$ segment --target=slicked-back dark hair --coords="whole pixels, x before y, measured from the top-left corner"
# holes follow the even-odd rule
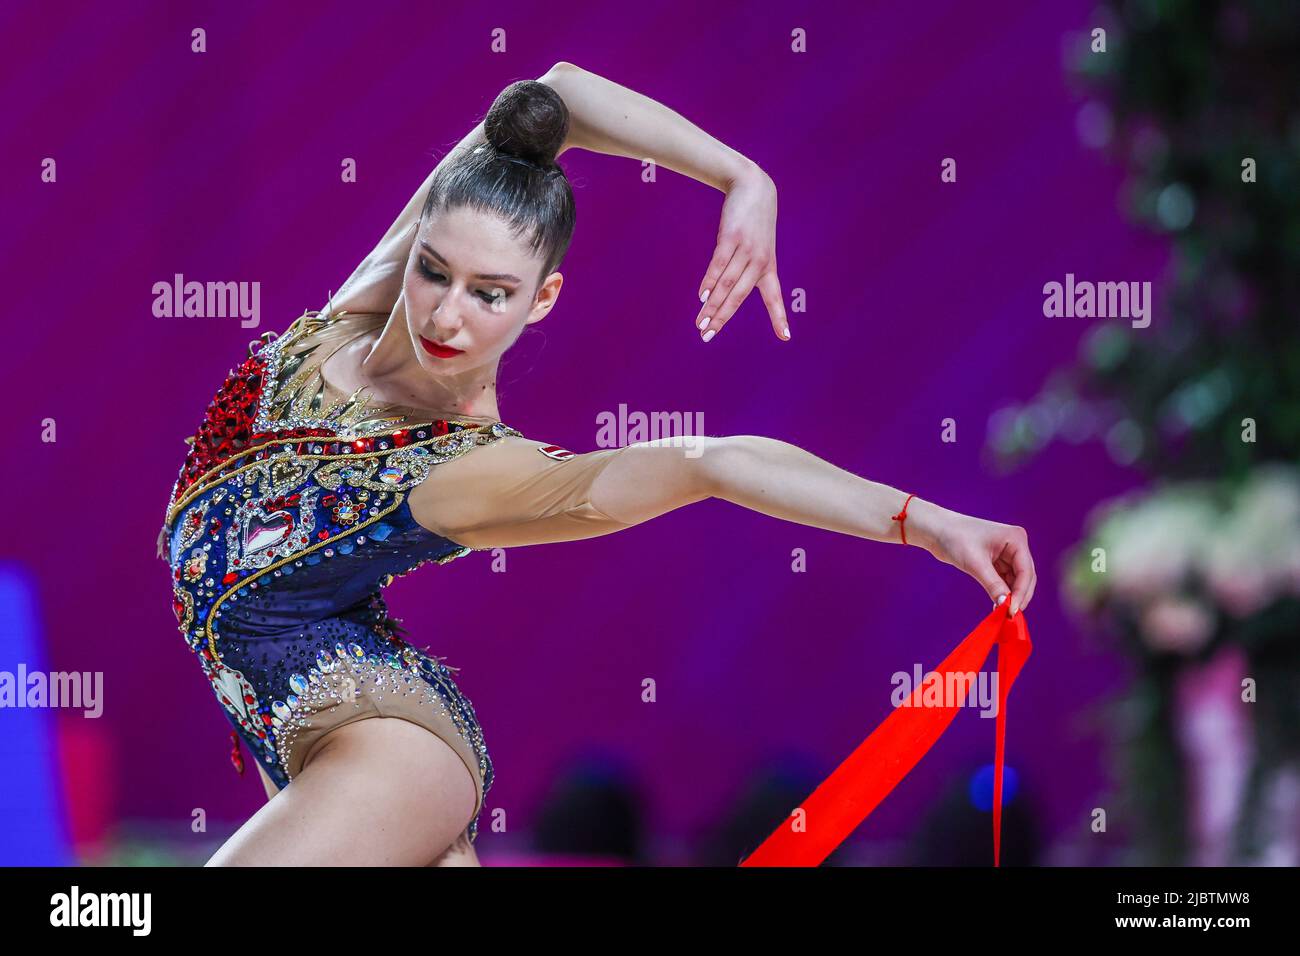
[[[569,112],[561,97],[549,86],[535,80],[522,80],[509,85],[495,100],[482,122],[488,142],[455,154],[438,167],[421,213],[421,225],[430,213],[464,206],[498,215],[509,224],[516,238],[525,238],[532,253],[544,259],[540,279],[557,270],[567,252],[577,216],[571,185],[555,158],[569,131]]]

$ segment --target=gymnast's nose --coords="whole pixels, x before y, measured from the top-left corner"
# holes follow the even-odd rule
[[[453,288],[446,293],[436,305],[431,315],[431,321],[439,342],[445,343],[459,332],[463,324],[463,315],[467,305],[460,291]]]

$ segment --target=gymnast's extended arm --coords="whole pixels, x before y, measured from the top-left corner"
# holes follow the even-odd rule
[[[1024,528],[961,514],[889,486],[854,475],[786,441],[754,435],[718,437],[690,436],[636,443],[556,461],[535,454],[545,443],[511,437],[434,468],[432,476],[411,493],[410,509],[420,524],[468,547],[483,549],[589,538],[628,528],[677,508],[707,498],[717,498],[788,521],[883,542],[902,543],[901,522],[892,519],[906,504],[906,542],[971,575],[994,601],[1009,595],[1008,612],[1013,615],[1028,605],[1034,594],[1036,575]]]

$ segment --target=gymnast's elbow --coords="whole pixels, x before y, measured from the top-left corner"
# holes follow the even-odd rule
[[[538,78],[538,82],[547,82],[565,74],[576,73],[581,71],[579,67],[569,62],[561,60],[552,65],[548,71],[543,76]]]
[[[694,461],[694,477],[704,497],[726,498],[725,493],[738,474],[751,467],[758,457],[760,445],[771,440],[761,436],[749,435],[732,435],[728,436],[697,436],[689,440],[687,461]]]
[[[802,463],[812,457],[801,447],[786,441],[768,436],[745,434],[705,439],[704,453],[699,456],[701,475],[700,480],[708,487],[708,497],[733,500],[736,489],[760,481],[776,467]]]

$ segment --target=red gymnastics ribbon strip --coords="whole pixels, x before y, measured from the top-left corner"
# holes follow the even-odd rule
[[[914,690],[908,706],[897,707],[802,804],[804,827],[796,830],[794,819],[780,825],[740,866],[817,866],[840,845],[905,777],[949,727],[961,705],[927,706],[922,702],[927,682]],[[1008,619],[1005,602],[994,610],[956,647],[935,671],[946,688],[950,673],[974,674],[983,665],[995,642],[998,646],[998,710],[996,718],[995,770],[993,810],[994,865],[999,867],[1007,695],[1033,649],[1023,611]]]

